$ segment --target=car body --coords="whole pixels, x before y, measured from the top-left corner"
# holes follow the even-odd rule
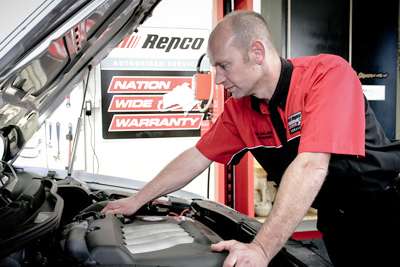
[[[221,266],[227,254],[210,251],[210,244],[223,240],[234,239],[244,242],[251,242],[261,225],[258,221],[243,215],[223,205],[183,192],[170,195],[142,207],[134,217],[101,214],[101,210],[108,201],[134,194],[143,184],[122,178],[75,172],[56,173],[45,169],[16,168],[13,164],[26,143],[60,104],[77,83],[85,79],[93,67],[97,64],[128,34],[135,30],[152,12],[161,0],[84,0],[70,1],[40,1],[37,7],[23,16],[0,40],[0,146],[1,163],[0,216],[0,266],[126,266]],[[288,244],[274,259],[270,266],[307,266],[287,250],[297,246]],[[303,250],[304,258],[309,257],[311,251]],[[305,248],[298,245],[296,251],[300,251]]]

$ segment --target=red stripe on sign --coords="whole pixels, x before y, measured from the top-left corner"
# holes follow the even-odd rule
[[[186,83],[191,87],[191,83],[192,81],[191,77],[179,77],[157,76],[114,76],[112,79],[108,88],[108,93],[166,93],[171,91],[179,85]]]
[[[186,115],[184,114],[165,114],[161,115],[157,114],[127,114],[121,115],[117,114],[113,116],[111,123],[109,127],[109,132],[126,131],[155,131],[178,130],[192,130],[199,129],[201,124],[202,119],[204,114],[196,114],[190,113]]]
[[[183,111],[182,107],[177,104],[173,106],[165,107],[163,105],[163,95],[113,95],[107,112],[133,112],[154,111],[158,112],[173,111]],[[198,104],[193,107],[192,111],[197,111],[201,108]]]
[[[111,100],[108,112],[117,112],[150,111],[162,111],[162,102],[163,96],[155,96],[137,95],[131,96],[133,95],[114,95]]]
[[[120,48],[135,48],[139,42],[139,41],[141,37],[139,35],[135,34],[130,34],[132,35],[127,36],[119,43],[117,47]]]
[[[117,47],[120,48],[125,48],[126,45],[130,37],[131,36],[128,36],[126,37],[121,41]]]
[[[132,47],[132,48],[136,48],[137,44],[138,46],[139,40],[142,38],[140,36],[136,36],[135,42],[134,43]]]
[[[135,35],[131,35],[129,41],[126,46],[125,48],[131,48],[131,46],[134,42],[136,38],[136,36]]]

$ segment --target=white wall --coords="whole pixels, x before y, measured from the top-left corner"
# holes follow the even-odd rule
[[[79,139],[79,146],[74,169],[85,170],[89,172],[122,177],[126,177],[143,181],[148,181],[153,177],[172,159],[188,148],[196,144],[198,137],[127,139],[120,139],[106,140],[102,138],[100,69],[98,65],[90,79],[87,97],[93,104],[93,113],[91,117],[86,117],[81,130],[81,135]],[[82,99],[82,85],[78,87],[71,95],[71,106],[67,107],[65,102],[46,123],[52,123],[52,146],[49,147],[48,129],[42,128],[27,145],[28,149],[25,149],[17,163],[23,165],[48,167],[52,169],[63,169],[67,165],[68,153],[68,143],[65,137],[70,122],[73,126],[73,133],[75,133],[75,127]],[[144,23],[142,27],[159,27],[170,28],[203,29],[212,30],[212,0],[165,0],[154,10],[153,16]],[[183,189],[206,197],[207,189],[207,170]],[[61,132],[60,145],[61,151],[60,158],[56,159],[57,153],[55,136],[55,125],[57,121],[61,122]],[[214,182],[212,177],[210,197],[214,199]],[[28,147],[36,147],[37,143],[41,143],[36,150]],[[212,176],[214,172],[210,171]]]

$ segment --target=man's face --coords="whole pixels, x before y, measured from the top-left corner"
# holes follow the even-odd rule
[[[239,98],[253,94],[257,80],[257,75],[256,66],[251,57],[249,57],[248,51],[244,51],[233,44],[233,38],[226,34],[222,34],[219,36],[215,36],[211,43],[209,45],[208,52],[211,64],[215,67],[215,79],[216,83],[224,86],[224,88],[230,92],[234,98]]]

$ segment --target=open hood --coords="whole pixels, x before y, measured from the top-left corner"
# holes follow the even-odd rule
[[[64,0],[43,0],[30,12],[24,16],[16,27],[11,27],[10,31],[0,37],[0,157],[4,161],[10,161],[14,160],[25,143],[40,127],[43,122],[61,103],[78,82],[82,81],[91,67],[97,64],[122,40],[124,36],[133,32],[151,13],[160,0],[78,0],[74,1]],[[0,11],[1,18],[7,17],[2,15],[12,11],[4,4]]]

